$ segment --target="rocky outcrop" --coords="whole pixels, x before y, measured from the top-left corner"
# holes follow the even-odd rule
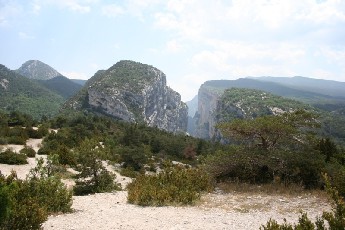
[[[130,122],[145,122],[148,126],[155,127],[172,132],[186,132],[187,126],[187,116],[188,110],[186,104],[182,102],[180,94],[169,88],[166,84],[166,77],[163,72],[151,66],[131,61],[120,61],[109,69],[98,74],[95,79],[91,79],[92,83],[86,84],[87,89],[84,90],[87,103],[77,102],[68,102],[73,105],[79,105],[86,104],[90,109],[110,116],[119,119]]]
[[[212,138],[214,133],[215,119],[214,113],[217,106],[217,102],[219,97],[221,93],[217,91],[213,91],[208,88],[204,83],[200,88],[198,92],[198,110],[195,115],[194,117],[195,127],[194,136],[205,139],[209,139]]]
[[[20,67],[20,68],[15,71],[20,74],[22,74],[21,75],[31,79],[42,80],[48,80],[54,78],[58,76],[63,76],[60,73],[48,65],[38,60],[30,60],[26,62]]]
[[[256,117],[267,115],[277,115],[282,113],[299,109],[310,109],[307,105],[297,101],[285,98],[260,90],[235,88],[225,89],[221,87],[215,87],[215,82],[206,82],[200,87],[198,95],[199,98],[198,111],[193,121],[196,123],[196,129],[194,133],[194,136],[205,139],[223,140],[221,134],[216,128],[216,124],[222,122],[227,122],[237,118],[241,119],[245,118],[248,119],[252,119]]]

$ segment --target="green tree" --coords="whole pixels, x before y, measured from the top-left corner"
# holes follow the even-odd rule
[[[321,139],[318,146],[321,153],[326,156],[326,157],[325,161],[328,162],[330,161],[331,157],[335,156],[338,152],[336,144],[329,138]]]
[[[76,151],[78,158],[78,163],[77,170],[80,172],[77,177],[76,185],[74,189],[76,195],[83,195],[102,192],[109,192],[118,189],[118,187],[115,183],[115,175],[108,171],[103,165],[102,161],[104,154],[104,150],[102,146],[95,140],[85,139],[80,146]]]
[[[310,127],[317,127],[318,125],[315,115],[309,112],[303,110],[299,110],[292,113],[285,113],[276,116],[270,115],[254,118],[256,119],[236,119],[231,122],[223,123],[219,124],[217,127],[226,138],[245,141],[255,147],[258,146],[266,150],[273,149],[282,142],[286,141],[288,142],[292,141],[301,143],[305,137],[301,131],[303,129]]]

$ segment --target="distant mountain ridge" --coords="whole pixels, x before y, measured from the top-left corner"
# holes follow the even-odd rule
[[[29,60],[24,63],[19,69],[15,70],[18,73],[30,79],[43,80],[48,80],[58,76],[64,76],[58,72],[58,71],[46,64],[38,60]]]
[[[303,80],[305,85],[308,86],[308,90],[303,90],[301,82],[299,88],[295,87],[290,87],[286,82],[285,84],[272,81],[255,79],[251,78],[241,78],[237,80],[217,80],[207,81],[199,87],[198,98],[198,111],[191,122],[194,123],[187,126],[192,129],[194,126],[194,130],[188,130],[194,136],[207,139],[211,138],[215,135],[214,126],[221,118],[225,116],[224,112],[220,113],[218,110],[222,107],[221,104],[227,104],[224,100],[224,92],[232,88],[236,88],[252,90],[261,90],[275,95],[305,103],[311,106],[330,112],[335,115],[338,114],[339,119],[344,119],[339,117],[345,110],[345,100],[344,96],[341,92],[342,88],[335,84],[325,84],[329,81],[322,81],[324,87],[321,89],[314,84],[313,83],[315,79],[301,78],[293,78],[296,80]],[[332,126],[333,134],[335,129],[339,138],[341,138],[342,132],[338,127],[343,127],[335,124],[337,122],[330,121],[328,126]],[[336,85],[337,92],[331,95],[329,94]],[[230,111],[234,106],[229,106],[230,110],[224,109],[223,111]],[[247,96],[249,96],[242,95],[245,101]],[[230,100],[231,94],[227,99]],[[343,85],[340,81],[339,85]]]
[[[332,90],[327,88],[327,84],[325,84],[323,89],[315,89],[314,91],[303,90],[302,86],[300,89],[290,87],[287,85],[282,84],[275,81],[265,81],[257,79],[247,78],[241,78],[236,80],[217,80],[207,81],[199,88],[206,88],[211,91],[222,93],[226,89],[233,87],[239,88],[256,89],[261,90],[272,93],[277,95],[294,99],[307,103],[314,104],[320,102],[321,100],[325,102],[341,102],[345,100],[345,91],[343,97],[338,94],[335,96],[328,95],[327,92]],[[309,84],[309,88],[312,88],[312,84]]]
[[[78,79],[69,79],[72,81],[82,86],[84,86],[87,81],[88,80]]]
[[[25,77],[36,81],[43,86],[52,91],[56,93],[66,99],[76,94],[83,86],[67,78],[61,74],[56,70],[50,66],[38,60],[28,60],[18,69],[14,71]]]
[[[327,95],[334,97],[340,97],[345,99],[345,82],[341,82],[332,80],[316,79],[298,76],[292,77],[272,77],[266,76],[268,77],[263,77],[253,78],[253,79],[266,82],[273,82],[292,88],[305,91]]]
[[[77,93],[82,87],[82,85],[78,84],[63,76],[58,76],[51,79],[45,80],[37,80],[39,83],[52,91],[60,95],[66,99],[70,98],[71,97]]]

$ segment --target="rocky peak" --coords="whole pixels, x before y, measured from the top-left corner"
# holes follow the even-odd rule
[[[16,72],[26,77],[31,79],[44,80],[48,80],[58,76],[62,76],[62,74],[61,74],[54,69],[48,65],[38,60],[30,60],[26,62],[20,67],[20,68],[16,70]]]
[[[86,108],[98,112],[123,120],[130,122],[143,122],[152,127],[155,127],[172,132],[186,131],[187,125],[187,105],[181,101],[181,96],[166,85],[166,77],[164,73],[153,66],[147,65],[132,61],[120,61],[107,70],[99,72],[87,83],[83,91],[84,95],[74,100],[68,102],[70,107],[80,109]]]

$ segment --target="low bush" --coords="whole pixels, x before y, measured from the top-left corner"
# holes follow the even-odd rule
[[[8,144],[23,145],[27,144],[26,143],[27,138],[26,140],[25,138],[18,136],[10,136],[9,138],[8,136],[7,142],[8,140]]]
[[[235,180],[236,181],[255,184],[270,183],[274,182],[279,177],[280,182],[286,185],[293,184],[302,184],[306,189],[315,188],[320,188],[322,184],[321,171],[325,166],[322,155],[312,151],[307,152],[299,151],[289,151],[281,150],[263,151],[245,148],[244,147],[232,146],[226,151],[219,150],[214,155],[209,155],[203,159],[203,166],[208,173],[215,179],[219,181]]]
[[[8,143],[7,139],[4,137],[0,137],[0,145],[7,145]]]
[[[24,154],[18,154],[14,152],[9,149],[8,149],[5,151],[0,153],[0,163],[6,164],[15,165],[27,164],[27,156]]]
[[[102,158],[105,153],[103,148],[98,141],[86,139],[81,144],[77,150],[76,148],[76,156],[78,156],[78,162],[77,169],[80,173],[75,177],[77,178],[76,183],[74,187],[74,191],[75,195],[85,195],[94,193],[109,192],[120,189],[119,185],[115,183],[116,175],[108,171],[103,164]]]
[[[47,218],[49,214],[60,212],[67,212],[71,210],[72,200],[72,194],[61,181],[61,180],[55,177],[49,177],[43,173],[45,168],[36,169],[36,171],[44,170],[40,172],[41,177],[38,177],[30,175],[26,180],[17,179],[16,175],[14,172],[6,178],[0,174],[0,229],[41,229],[41,225]]]
[[[132,183],[128,185],[128,202],[131,203],[143,206],[159,206],[175,204],[192,204],[199,199],[202,191],[208,191],[212,188],[210,178],[202,169],[191,168],[173,167],[175,168],[170,168],[156,175],[139,175]]]
[[[106,170],[107,169],[102,169],[101,171],[97,172],[97,176],[95,178],[94,175],[91,179],[83,178],[82,178],[76,181],[76,185],[74,187],[74,194],[82,196],[83,195],[93,194],[95,193],[110,192],[116,190],[120,190],[119,184],[118,186],[115,182],[116,175],[112,173]]]
[[[122,168],[120,172],[121,175],[124,176],[128,177],[133,178],[137,177],[139,174],[140,173],[136,171],[131,167],[125,167],[127,168]]]
[[[36,154],[35,150],[33,148],[26,146],[21,150],[20,149],[20,153],[26,155],[27,157],[34,158]]]
[[[72,150],[69,149],[65,146],[60,146],[57,150],[53,152],[53,154],[57,154],[59,157],[59,163],[63,165],[68,165],[72,166],[76,165],[77,161],[76,157]]]

